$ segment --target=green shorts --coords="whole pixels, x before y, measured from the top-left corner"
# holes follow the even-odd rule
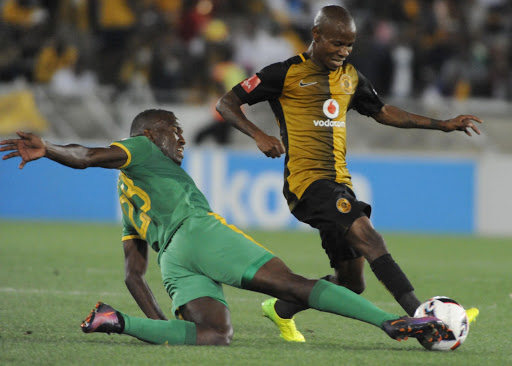
[[[216,214],[211,213],[203,215],[197,215],[187,218],[176,232],[171,241],[160,257],[160,264],[163,282],[166,289],[173,302],[173,313],[177,316],[176,311],[179,307],[195,299],[202,297],[211,297],[227,305],[221,284],[242,288],[251,281],[255,273],[268,261],[274,257],[272,253],[232,225],[227,225],[225,220]]]

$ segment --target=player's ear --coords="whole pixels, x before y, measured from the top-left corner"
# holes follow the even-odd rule
[[[315,42],[319,42],[320,38],[320,31],[318,26],[314,26],[312,29],[312,35],[313,39]]]
[[[154,140],[152,130],[146,129],[144,129],[144,136],[146,136],[150,141],[154,142]]]

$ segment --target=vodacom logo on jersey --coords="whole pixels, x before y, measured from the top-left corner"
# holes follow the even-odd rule
[[[323,112],[328,119],[326,120],[314,120],[313,122],[316,127],[345,127],[345,121],[338,121],[332,120],[339,116],[339,105],[337,101],[333,99],[329,99],[324,102],[323,107]]]
[[[326,116],[331,119],[338,117],[339,113],[339,105],[337,101],[333,99],[329,99],[324,102],[323,107],[323,111]]]

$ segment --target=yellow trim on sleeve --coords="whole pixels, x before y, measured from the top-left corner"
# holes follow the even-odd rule
[[[302,55],[304,54],[299,54],[299,55],[303,62],[307,61],[306,60],[304,56]]]
[[[122,241],[134,239],[142,239],[140,235],[127,235],[122,237]]]
[[[125,151],[127,155],[127,159],[126,163],[119,167],[117,168],[120,169],[127,167],[131,162],[131,154],[129,150],[123,145],[117,142],[113,142],[112,144],[111,142],[111,146],[115,146],[119,147]]]

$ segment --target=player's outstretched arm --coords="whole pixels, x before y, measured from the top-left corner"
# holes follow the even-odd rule
[[[281,156],[285,152],[284,148],[279,139],[273,136],[269,136],[253,123],[247,119],[241,108],[242,103],[238,97],[233,91],[230,91],[220,98],[216,106],[216,109],[226,122],[232,125],[240,131],[254,139],[256,144],[261,151],[268,157],[276,158]]]
[[[399,108],[398,107],[386,104],[382,108],[373,118],[378,122],[386,125],[403,128],[437,129],[445,132],[458,131],[464,131],[468,136],[472,136],[471,131],[472,129],[475,133],[480,134],[477,124],[482,123],[482,120],[475,116],[471,115],[460,115],[454,118],[446,120],[438,120],[410,113]]]
[[[124,150],[116,146],[94,148],[90,148],[76,144],[72,144],[63,146],[53,144],[34,134],[22,132],[17,132],[19,139],[11,139],[0,141],[0,151],[12,151],[1,158],[5,160],[16,157],[21,157],[22,160],[19,166],[20,170],[29,162],[45,157],[66,166],[77,169],[84,169],[90,167],[98,167],[114,169],[123,165],[127,160],[128,156]]]
[[[148,318],[159,320],[168,320],[159,306],[150,288],[145,279],[145,274],[148,267],[148,245],[145,240],[135,239],[128,239],[123,241],[124,252],[125,256],[125,284],[140,308]]]

